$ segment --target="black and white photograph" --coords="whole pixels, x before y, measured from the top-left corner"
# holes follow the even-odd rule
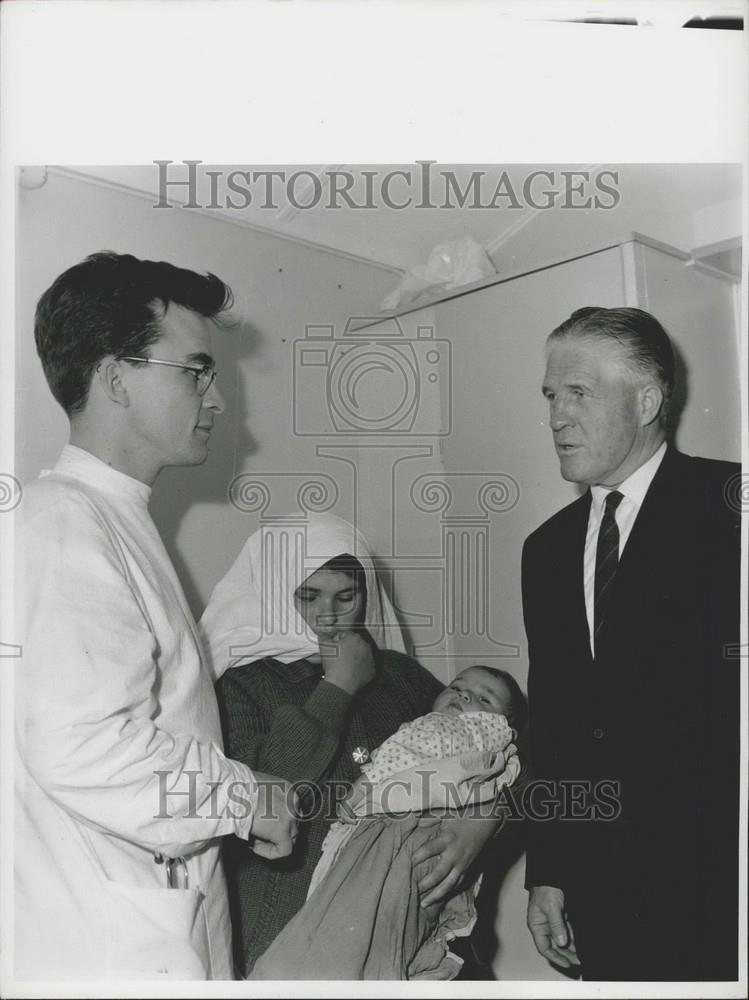
[[[2,996],[325,996],[406,994],[412,980],[436,996],[741,996],[746,994],[746,517],[747,511],[746,4],[644,4],[360,3],[20,3],[3,7],[3,252],[4,401],[0,495],[2,544]],[[507,57],[493,96],[466,51],[453,63],[449,47],[470,36],[488,58],[481,18]],[[394,63],[386,47],[399,17],[425,34],[410,43],[418,65],[434,60],[433,76]],[[54,78],[62,16],[86,34],[68,80]],[[22,42],[51,54],[36,91],[17,51]],[[256,18],[247,67],[227,64]],[[273,46],[293,85],[273,95]],[[352,25],[375,46],[370,58],[350,45]],[[117,78],[125,62],[145,87]]]

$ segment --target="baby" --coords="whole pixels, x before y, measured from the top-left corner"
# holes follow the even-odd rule
[[[445,714],[461,714],[467,712],[488,712],[504,714],[515,728],[521,728],[525,722],[525,699],[516,680],[507,671],[483,665],[474,665],[463,670],[437,698],[433,706],[433,711]]]
[[[459,790],[451,787],[431,789],[429,806],[417,805],[415,797],[423,799],[425,775],[432,775],[421,766],[477,753],[491,752],[504,755],[503,767],[496,773],[494,760],[489,766],[489,774],[503,775],[500,784],[511,784],[520,768],[516,758],[508,773],[507,766],[517,752],[513,742],[526,723],[526,701],[515,679],[506,671],[482,665],[474,665],[463,670],[435,699],[432,712],[400,727],[398,731],[373,751],[370,762],[362,765],[362,774],[339,809],[339,819],[345,823],[357,822],[358,817],[371,813],[375,795],[382,808],[375,811],[392,812],[466,804]],[[414,789],[402,780],[377,789],[387,779],[416,768],[418,780]],[[480,772],[470,775],[473,800],[492,798],[494,794],[479,794]],[[439,780],[448,781],[456,769],[453,765],[448,775],[441,775],[438,767],[435,775]],[[316,871],[308,895],[312,892],[323,872]]]
[[[506,671],[477,664],[462,671],[434,702],[433,711],[404,725],[375,750],[339,810],[339,820],[330,829],[310,885],[307,902],[259,959],[252,979],[453,979],[462,961],[449,951],[448,941],[470,933],[476,921],[475,896],[481,880],[449,899],[443,907],[421,908],[411,855],[433,834],[435,828],[418,822],[425,811],[438,808],[449,823],[450,811],[475,802],[494,801],[503,785],[510,785],[521,771],[515,742],[526,721],[526,702],[516,681]]]

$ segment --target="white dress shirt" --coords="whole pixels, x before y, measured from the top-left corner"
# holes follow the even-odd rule
[[[594,591],[597,541],[606,497],[614,488],[624,496],[615,512],[615,518],[619,531],[619,557],[620,559],[646,494],[665,454],[667,445],[665,441],[653,455],[617,487],[591,486],[592,501],[590,509],[584,554],[584,584],[586,611],[592,655],[595,655],[594,644]]]

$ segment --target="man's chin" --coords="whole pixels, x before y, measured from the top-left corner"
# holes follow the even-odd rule
[[[560,472],[562,477],[565,481],[579,484],[588,482],[585,473],[580,467],[578,467],[572,458],[566,459],[562,457],[560,460]]]
[[[209,448],[208,441],[204,442],[199,442],[197,447],[193,448],[191,454],[191,460],[185,464],[196,466],[204,464],[208,458],[209,452]]]
[[[164,467],[195,467],[203,465],[206,461],[209,453],[207,446],[203,446],[200,450],[194,449],[188,453],[164,464]]]

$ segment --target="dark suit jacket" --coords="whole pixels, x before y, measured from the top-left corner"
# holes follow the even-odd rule
[[[593,937],[596,924],[607,920],[606,906],[626,911],[636,927],[654,929],[666,906],[674,933],[704,951],[709,934],[711,955],[724,948],[721,970],[736,952],[736,919],[739,716],[738,658],[726,654],[739,643],[740,516],[726,486],[741,471],[736,464],[689,457],[669,448],[650,486],[622,554],[594,662],[591,656],[583,587],[583,555],[590,503],[590,492],[554,515],[525,541],[522,572],[523,606],[529,649],[532,777],[552,781],[565,818],[530,823],[526,884],[559,886]],[[622,810],[614,820],[593,821],[584,806],[593,807],[607,787],[571,806],[569,781],[614,782]],[[729,947],[714,942],[734,934]]]

